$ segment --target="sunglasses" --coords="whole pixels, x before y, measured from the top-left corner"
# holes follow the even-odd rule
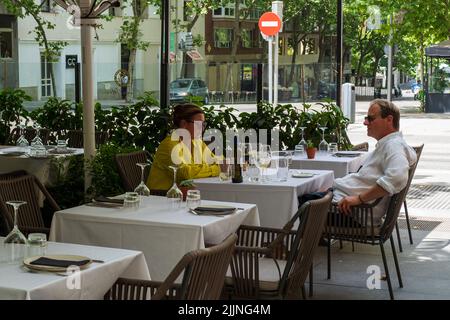
[[[377,119],[377,116],[373,116],[369,115],[363,118],[366,120],[364,121],[368,121],[370,123]]]
[[[201,122],[202,124],[202,128],[205,129],[206,127],[206,122],[200,121],[187,120],[187,122],[192,123],[196,124],[194,123],[197,122]]]

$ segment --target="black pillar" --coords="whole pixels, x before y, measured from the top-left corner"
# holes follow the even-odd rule
[[[262,86],[263,80],[263,65],[260,63],[258,63],[257,66],[257,77],[256,94],[257,112],[259,112],[259,108],[258,106],[263,99],[263,90]]]
[[[343,70],[343,0],[337,0],[337,30],[336,53],[336,64],[337,70],[336,91],[336,104],[341,108],[341,90]]]
[[[168,88],[169,84],[169,47],[170,35],[169,28],[169,24],[170,0],[161,0],[161,40],[160,63],[160,108],[169,108],[169,92]]]
[[[80,102],[81,92],[80,72],[80,64],[78,61],[75,65],[75,102],[78,103]]]

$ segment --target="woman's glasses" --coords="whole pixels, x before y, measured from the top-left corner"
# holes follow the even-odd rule
[[[206,127],[206,122],[200,121],[187,120],[187,122],[191,123],[195,123],[193,124],[201,122],[202,124],[202,128],[205,129]]]

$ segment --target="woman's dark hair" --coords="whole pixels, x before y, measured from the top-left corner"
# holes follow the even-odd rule
[[[173,116],[173,121],[175,128],[179,128],[181,120],[187,120],[185,121],[191,120],[194,115],[199,114],[204,114],[204,112],[198,105],[192,104],[179,104],[174,107]]]

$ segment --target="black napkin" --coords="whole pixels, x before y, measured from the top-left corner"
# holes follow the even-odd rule
[[[69,260],[61,260],[44,257],[41,257],[29,263],[32,265],[48,266],[57,267],[66,267],[66,268],[72,265],[78,266],[82,266],[90,262],[90,260],[73,261]]]
[[[93,199],[96,200],[94,201],[101,202],[114,203],[119,204],[123,204],[124,202],[124,200],[122,199],[111,199],[104,196],[99,196]]]
[[[332,156],[341,157],[357,157],[361,155],[360,153],[338,153],[340,152],[336,153]]]
[[[237,209],[231,207],[227,208],[209,207],[198,207],[194,209],[194,210],[198,212],[225,212],[234,211]]]

